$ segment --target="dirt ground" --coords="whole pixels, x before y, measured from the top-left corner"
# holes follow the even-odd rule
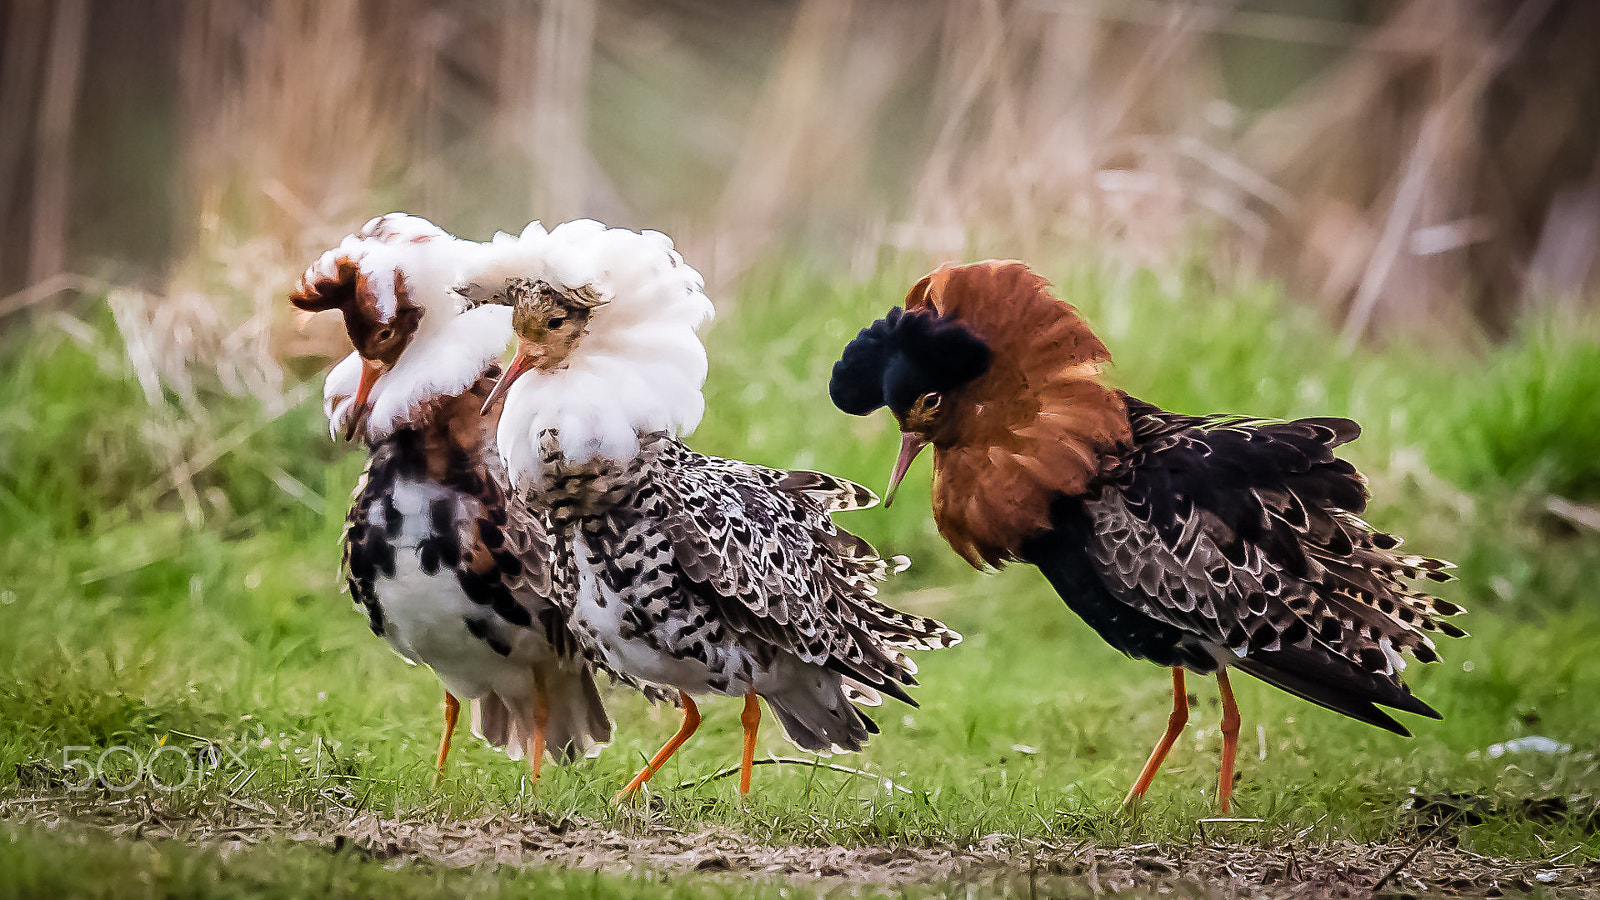
[[[97,828],[132,840],[177,840],[229,853],[269,840],[285,839],[386,861],[409,861],[446,866],[562,866],[644,877],[693,871],[719,878],[748,878],[809,883],[830,893],[956,883],[1006,896],[1083,895],[1131,890],[1205,898],[1340,898],[1434,894],[1494,897],[1529,892],[1600,898],[1600,865],[1529,864],[1485,857],[1439,842],[1384,846],[1338,842],[1265,848],[1206,842],[1109,847],[1092,844],[1055,844],[994,834],[967,846],[926,848],[907,846],[765,846],[725,827],[687,830],[642,822],[625,830],[572,820],[556,821],[533,815],[509,815],[447,822],[387,819],[365,814],[339,822],[240,800],[197,810],[164,809],[160,796],[93,801],[81,796],[26,796],[0,800],[0,821],[46,828]]]

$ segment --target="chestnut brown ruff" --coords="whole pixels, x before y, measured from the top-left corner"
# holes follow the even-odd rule
[[[423,476],[434,482],[449,485],[468,461],[480,468],[494,451],[494,428],[504,401],[499,401],[486,412],[481,408],[502,373],[499,365],[491,365],[465,393],[454,397],[441,397],[426,402],[415,423],[420,437],[420,457],[424,464]]]
[[[1071,305],[1053,296],[1047,281],[1017,261],[991,261],[941,267],[918,282],[906,296],[906,311],[929,310],[965,326],[993,350],[993,362],[987,372],[961,390],[950,419],[935,435],[933,513],[941,535],[974,567],[999,566],[1014,558],[1024,539],[1050,528],[1050,501],[1058,495],[1082,495],[1099,472],[1103,457],[1130,441],[1129,417],[1121,395],[1100,381],[1110,353]]]

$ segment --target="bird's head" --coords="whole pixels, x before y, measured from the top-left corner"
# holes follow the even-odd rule
[[[479,297],[473,293],[482,289],[473,284],[462,289],[469,302],[496,303],[512,307],[512,327],[518,346],[514,359],[484,403],[485,412],[498,401],[517,379],[530,370],[553,371],[566,363],[588,330],[593,314],[607,302],[591,287],[559,288],[545,281],[517,276],[505,281],[497,296]]]
[[[942,534],[973,564],[996,564],[1014,555],[1023,538],[1048,524],[1051,499],[1085,492],[1109,454],[1128,439],[1129,429],[1123,395],[1101,382],[1110,354],[1073,307],[1053,296],[1047,281],[1018,261],[993,261],[943,266],[921,279],[909,292],[904,303],[851,340],[833,369],[829,394],[841,411],[862,416],[887,406],[901,427],[902,443],[888,492],[890,499],[917,453],[930,444],[935,448],[936,487],[933,509]]]
[[[380,377],[393,367],[414,337],[425,311],[410,301],[403,272],[394,272],[393,283],[397,295],[393,314],[385,316],[379,308],[375,293],[358,264],[347,257],[341,256],[332,260],[331,272],[320,262],[307,272],[300,285],[290,296],[291,303],[305,312],[340,311],[344,318],[348,336],[362,362],[359,381],[352,405],[334,404],[345,418],[345,440],[352,440],[365,421],[371,409],[372,391]]]
[[[661,432],[675,436],[691,432],[703,414],[707,358],[698,331],[714,312],[699,274],[686,264],[666,235],[652,231],[635,232],[584,219],[561,223],[548,231],[533,222],[518,235],[496,234],[468,283],[456,287],[471,315],[481,306],[503,309],[516,336],[517,355],[490,396],[489,404],[503,400],[497,428],[497,443],[513,481],[542,472],[541,444],[547,431],[558,435],[561,453],[579,462],[599,456],[626,462],[638,451],[638,435]]]
[[[864,330],[848,345],[833,370],[828,391],[839,409],[855,415],[867,415],[880,407],[888,407],[902,431],[902,445],[885,498],[885,507],[891,505],[897,488],[916,456],[928,445],[947,445],[959,440],[962,417],[954,412],[965,402],[964,391],[991,368],[992,352],[986,342],[959,322],[943,319],[935,311],[895,308]]]
[[[331,376],[326,394],[330,415],[340,415],[346,440],[352,440],[367,423],[373,408],[377,383],[397,365],[430,320],[442,325],[455,315],[458,299],[448,290],[477,244],[457,239],[423,218],[396,213],[375,218],[323,255],[305,272],[289,299],[296,308],[309,313],[336,310],[342,314],[349,339],[361,361],[359,380],[347,404],[348,390]]]

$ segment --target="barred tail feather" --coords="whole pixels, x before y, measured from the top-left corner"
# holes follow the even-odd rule
[[[844,680],[838,673],[790,657],[789,665],[776,665],[767,684],[758,685],[758,694],[764,698],[789,739],[804,750],[821,753],[859,751],[878,729],[874,722],[851,703],[847,696]]]
[[[508,747],[511,728],[511,712],[499,695],[491,693],[481,698],[472,700],[470,706],[470,725],[472,733],[493,747],[506,749],[509,757],[520,760],[522,753],[520,746]]]
[[[1436,719],[1443,717],[1430,706],[1410,693],[1409,688],[1395,680],[1370,672],[1336,654],[1298,647],[1288,647],[1278,651],[1259,651],[1234,663],[1235,667],[1265,682],[1311,702],[1355,719],[1407,737],[1411,734],[1405,727],[1378,707],[1384,706]]]
[[[547,752],[557,763],[568,764],[582,757],[595,755],[612,738],[612,724],[604,708],[591,672],[568,665],[551,665],[540,668],[539,677],[546,687],[548,711],[545,739]],[[491,693],[471,703],[471,726],[473,734],[495,747],[502,749],[511,760],[523,760],[534,732],[535,706],[532,696],[507,698],[497,693]]]
[[[876,635],[880,643],[888,647],[906,650],[932,650],[950,648],[961,642],[962,635],[935,619],[901,611],[872,598],[864,598],[854,603],[859,620]]]
[[[851,511],[870,508],[878,504],[878,497],[871,490],[853,482],[824,473],[805,470],[786,471],[779,483],[780,488],[790,493],[808,497],[829,512]]]
[[[558,763],[567,764],[580,758],[596,756],[601,747],[612,739],[612,724],[605,710],[590,670],[570,665],[551,665],[541,673],[548,697],[549,713],[546,738],[549,752]]]

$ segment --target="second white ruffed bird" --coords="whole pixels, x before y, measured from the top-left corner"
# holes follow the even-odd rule
[[[510,305],[519,349],[490,402],[504,395],[497,443],[516,490],[550,513],[555,562],[552,598],[567,616],[590,662],[627,682],[675,690],[683,708],[682,727],[621,792],[625,796],[642,786],[699,726],[696,695],[715,694],[744,698],[740,793],[748,793],[762,697],[791,740],[807,750],[858,750],[878,728],[855,703],[876,704],[883,693],[915,706],[905,688],[916,683],[906,651],[951,647],[960,637],[934,619],[899,612],[876,599],[877,586],[892,569],[867,543],[834,525],[830,513],[872,506],[877,498],[865,488],[822,473],[780,470],[696,453],[681,440],[702,418],[707,357],[696,330],[714,313],[701,279],[661,233],[612,229],[583,219],[545,231],[534,223],[518,237],[497,236],[466,292],[470,304]]]

